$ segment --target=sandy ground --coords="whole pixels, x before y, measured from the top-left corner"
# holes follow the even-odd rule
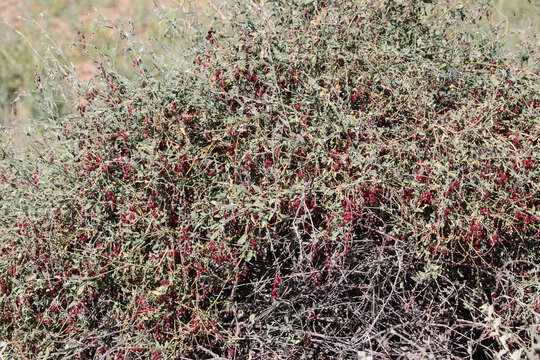
[[[74,26],[77,22],[65,17],[70,15],[57,10],[56,15],[50,15],[51,11],[41,1],[31,0],[0,0],[0,22],[7,24],[15,31],[19,31],[27,37],[32,37],[32,32],[37,32],[40,28],[44,29],[53,36],[56,43],[69,51],[69,46],[76,36],[77,30]],[[91,6],[77,5],[77,0],[70,0],[74,3],[67,2],[72,9],[76,9],[76,15],[82,28],[102,16],[106,18],[110,23],[123,22],[135,15],[133,0],[106,0],[90,1]],[[83,79],[88,79],[96,72],[93,63],[80,57],[75,64],[79,75]],[[142,0],[138,5],[144,4],[145,11],[149,13],[154,9],[156,5],[173,6],[182,6],[178,0]],[[30,18],[37,21],[32,26],[32,31],[28,31],[28,27],[24,25]],[[137,28],[144,35],[145,29]],[[110,31],[109,37],[113,37],[114,31]],[[202,0],[200,4],[207,2]]]

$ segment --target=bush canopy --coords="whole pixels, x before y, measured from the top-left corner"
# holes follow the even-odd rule
[[[0,335],[15,358],[150,359],[235,359],[490,358],[519,355],[533,357],[539,322],[539,104],[538,74],[498,45],[495,27],[482,32],[479,24],[489,16],[489,4],[415,0],[299,1],[274,0],[234,4],[229,21],[202,34],[186,53],[190,66],[160,60],[159,53],[125,50],[134,72],[121,75],[112,62],[98,60],[98,73],[89,83],[69,82],[58,63],[43,64],[36,73],[37,95],[49,115],[51,145],[22,160],[14,158],[6,145],[0,171]],[[175,20],[170,19],[171,32],[155,40],[165,46],[181,39],[174,36]],[[60,91],[70,112],[60,115],[56,103]],[[529,56],[538,65],[537,52]]]

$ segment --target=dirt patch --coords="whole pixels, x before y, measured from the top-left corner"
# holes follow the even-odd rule
[[[0,21],[7,23],[14,27],[18,29],[22,28],[23,21],[21,17],[22,13],[19,7],[19,2],[15,0],[6,0],[0,4]]]
[[[57,5],[60,9],[48,8],[44,3],[27,0],[0,0],[0,21],[8,25],[8,27],[23,34],[26,38],[32,41],[36,39],[42,29],[51,35],[56,45],[64,49],[74,62],[78,75],[84,80],[88,80],[95,72],[95,65],[81,54],[80,48],[77,43],[77,30],[88,28],[98,19],[106,19],[106,22],[112,25],[126,22],[131,18],[143,19],[154,10],[157,6],[161,6],[185,10],[188,4],[202,11],[208,11],[208,1],[204,0],[194,1],[157,0],[140,2],[134,2],[130,0],[119,0],[115,1],[105,0],[92,1],[90,6],[83,5],[70,1],[63,3],[59,1]],[[119,35],[114,29],[100,29],[99,36],[114,39]],[[149,32],[145,25],[135,22],[137,33],[141,36],[147,36]],[[31,45],[39,50],[40,43]],[[88,42],[90,40],[91,34],[86,34]],[[4,44],[0,46],[9,46],[9,44]]]

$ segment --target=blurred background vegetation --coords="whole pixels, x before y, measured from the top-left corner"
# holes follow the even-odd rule
[[[106,50],[110,61],[115,62],[120,71],[129,76],[129,64],[121,61],[122,41],[118,33],[118,25],[130,26],[133,32],[142,38],[167,38],[163,24],[171,15],[185,27],[179,30],[185,38],[184,42],[173,41],[183,47],[175,49],[179,54],[186,49],[197,32],[207,30],[223,15],[217,3],[210,0],[164,0],[142,1],[116,0],[3,0],[0,4],[0,69],[0,128],[8,133],[7,137],[22,154],[34,134],[33,127],[40,117],[38,108],[29,94],[34,90],[34,78],[35,70],[47,52],[63,49],[63,54],[56,54],[72,65],[75,72],[83,81],[88,81],[95,73],[96,64],[91,59],[99,59],[100,55],[92,51],[99,49]],[[524,61],[523,66],[531,69],[538,64],[527,62],[527,51],[536,51],[540,32],[540,0],[493,0],[493,8],[484,24],[486,30],[498,28],[500,39],[509,51],[522,53]],[[468,0],[454,0],[457,4]]]
[[[89,81],[96,73],[97,60],[111,62],[122,73],[129,77],[131,66],[122,55],[126,45],[119,33],[126,30],[142,39],[159,38],[161,43],[171,34],[164,33],[168,27],[164,23],[172,17],[184,26],[179,31],[173,44],[180,55],[190,43],[196,33],[212,26],[220,13],[217,3],[209,0],[155,0],[149,1],[111,0],[1,0],[0,8],[0,129],[8,134],[2,137],[11,141],[20,154],[37,134],[34,127],[42,116],[35,100],[36,87],[35,78],[36,71],[42,71],[46,59],[56,58],[71,66],[73,73],[84,82]],[[184,37],[185,41],[177,41],[178,34]]]

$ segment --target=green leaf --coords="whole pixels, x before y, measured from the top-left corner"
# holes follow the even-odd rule
[[[211,234],[210,239],[211,241],[215,240],[220,234],[218,231],[215,231]]]
[[[239,246],[243,245],[246,241],[248,237],[248,236],[249,235],[245,234],[241,236],[237,243]]]
[[[261,208],[264,208],[265,207],[264,203],[257,199],[256,201],[255,199],[254,206]]]
[[[253,257],[254,256],[254,252],[251,250],[250,249],[247,253],[246,258],[246,262],[250,262],[250,261]]]

